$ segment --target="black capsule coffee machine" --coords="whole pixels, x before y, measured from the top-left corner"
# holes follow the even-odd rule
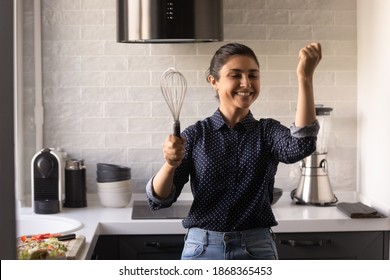
[[[64,161],[62,155],[58,152],[51,148],[44,148],[33,156],[31,166],[31,172],[32,178],[31,182],[32,198],[32,206],[36,214],[52,214],[60,212],[62,208],[64,180]]]

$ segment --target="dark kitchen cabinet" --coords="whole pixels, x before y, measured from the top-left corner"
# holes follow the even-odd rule
[[[276,234],[276,243],[280,259],[345,259],[376,260],[389,259],[389,232],[322,232],[320,233],[282,233]]]
[[[109,260],[116,260],[114,259],[123,260],[180,260],[182,249],[184,245],[184,234],[179,234],[177,235],[119,235],[115,236],[107,235],[103,235],[99,237],[98,241],[93,254],[92,259]]]
[[[276,243],[280,259],[284,260],[293,259],[351,259],[376,260],[389,259],[389,232],[375,231],[371,232],[326,232],[304,233],[276,233]],[[103,235],[99,237],[92,259],[109,260],[160,260],[164,259],[169,260],[179,260],[184,243],[184,234],[178,234],[176,235]]]
[[[118,236],[116,235],[100,235],[97,242],[92,255],[91,259],[96,260],[118,260]]]
[[[171,260],[180,260],[181,254],[184,244],[184,235],[134,235],[132,236],[119,236],[118,244],[120,249],[119,252],[119,259],[128,259],[151,260],[162,260],[166,259]]]

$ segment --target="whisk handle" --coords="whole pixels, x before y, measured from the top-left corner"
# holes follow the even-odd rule
[[[174,136],[181,137],[180,121],[179,120],[175,120],[173,123],[173,132]]]

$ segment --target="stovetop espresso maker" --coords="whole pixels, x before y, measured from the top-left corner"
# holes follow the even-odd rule
[[[339,199],[334,195],[328,173],[327,152],[328,154],[328,141],[331,128],[331,113],[333,109],[328,107],[323,107],[321,104],[315,107],[317,119],[320,125],[320,129],[317,138],[317,147],[315,152],[311,155],[300,161],[301,176],[298,185],[298,187],[291,192],[291,197],[297,204],[309,204],[317,206],[328,206],[335,205]]]

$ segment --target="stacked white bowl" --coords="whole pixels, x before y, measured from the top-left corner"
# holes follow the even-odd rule
[[[111,164],[101,163],[97,163],[97,186],[98,194],[101,204],[106,207],[114,207],[118,208],[127,206],[131,199],[132,193],[131,174],[131,170],[129,167]]]

